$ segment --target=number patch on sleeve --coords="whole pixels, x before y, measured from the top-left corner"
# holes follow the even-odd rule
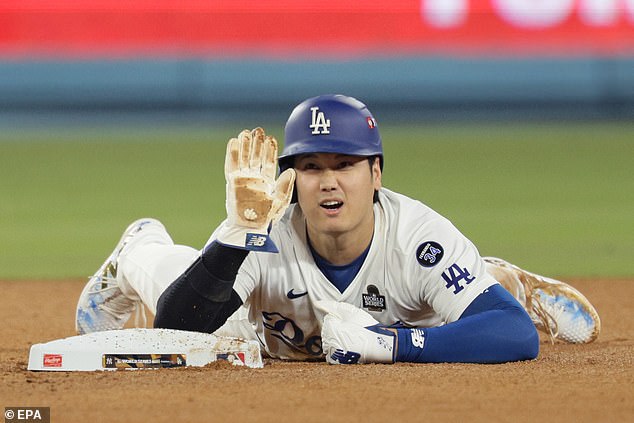
[[[453,288],[453,294],[457,294],[464,289],[464,285],[468,285],[475,279],[466,268],[461,268],[455,263],[445,271],[442,276],[446,283],[446,288],[449,289]]]

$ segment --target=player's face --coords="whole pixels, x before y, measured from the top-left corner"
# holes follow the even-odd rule
[[[297,195],[299,204],[306,218],[309,235],[313,239],[316,234],[337,236],[344,233],[357,234],[363,239],[372,234],[374,226],[373,203],[374,191],[381,187],[381,171],[378,157],[370,167],[366,157],[327,153],[312,153],[298,156],[295,161]]]

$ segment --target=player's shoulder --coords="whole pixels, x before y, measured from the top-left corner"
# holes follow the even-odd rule
[[[451,221],[420,201],[399,193],[382,188],[379,196],[382,209],[385,213],[389,233],[400,244],[411,246],[426,241],[447,242],[453,242],[464,237]]]
[[[430,228],[452,226],[451,222],[446,218],[422,202],[418,200],[382,187],[379,196],[379,201],[389,220],[390,225],[404,228],[410,230],[416,227],[423,226]]]
[[[396,210],[415,210],[419,213],[436,213],[430,207],[418,200],[401,193],[396,192],[384,187],[382,187],[379,192],[379,200],[382,204],[386,204],[392,207]]]

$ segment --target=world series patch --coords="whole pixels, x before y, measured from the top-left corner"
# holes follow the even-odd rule
[[[362,294],[363,308],[366,308],[370,311],[382,312],[386,309],[385,296],[381,295],[377,287],[373,285],[368,285],[367,289],[367,293]]]
[[[444,254],[444,250],[440,244],[434,241],[427,241],[419,245],[416,252],[416,257],[420,265],[427,268],[435,266],[442,258]]]

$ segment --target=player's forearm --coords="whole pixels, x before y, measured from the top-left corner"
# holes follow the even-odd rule
[[[534,359],[538,353],[538,337],[534,327],[528,327],[529,323],[524,322],[507,312],[499,310],[494,310],[441,327],[424,329],[398,329],[398,345],[396,361],[405,362],[454,362],[477,363],[498,363]]]
[[[500,301],[504,304],[509,304],[496,309],[482,311],[465,316],[455,322],[439,327],[423,329],[398,329],[398,333],[396,361],[411,362],[451,362],[496,363],[533,359],[537,356],[539,349],[539,338],[531,319],[521,307],[498,296],[493,301]],[[501,292],[493,292],[489,297],[497,295]],[[486,296],[478,300],[487,301]],[[503,289],[499,286],[495,291]]]
[[[226,320],[243,303],[233,289],[233,284],[239,269],[247,255],[249,251],[223,246],[217,243],[212,243],[194,263],[175,281],[168,288],[161,296],[158,303],[154,326],[157,327],[205,332],[212,332],[219,328]]]
[[[538,355],[539,339],[534,325],[520,304],[503,288],[497,284],[490,287],[473,301],[457,321],[436,328],[392,328],[382,325],[366,312],[349,304],[332,301],[322,301],[317,304],[325,314],[322,326],[322,346],[328,362],[334,364],[411,362],[427,363],[434,362],[496,363],[532,359]]]

